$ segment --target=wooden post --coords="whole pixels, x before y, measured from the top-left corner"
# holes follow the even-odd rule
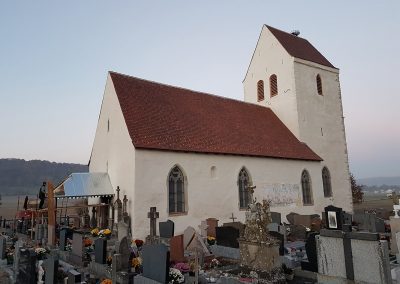
[[[55,213],[56,211],[54,199],[54,187],[52,183],[47,181],[48,197],[48,243],[51,247],[55,245]]]

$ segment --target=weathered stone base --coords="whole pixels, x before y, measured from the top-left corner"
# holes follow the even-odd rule
[[[280,268],[282,264],[282,260],[279,254],[279,244],[275,243],[258,243],[239,240],[240,257],[241,261],[241,265],[246,266],[255,270],[268,272],[276,268]]]

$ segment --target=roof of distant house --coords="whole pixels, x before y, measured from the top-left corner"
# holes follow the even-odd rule
[[[305,60],[320,64],[328,67],[335,68],[311,43],[307,40],[298,36],[280,30],[267,25],[266,26],[277,39],[289,54],[294,57]]]
[[[323,160],[305,144],[299,141],[269,108],[208,94],[145,80],[113,72],[109,72],[111,77],[133,145],[139,149],[149,149],[188,152],[226,154],[319,161]]]

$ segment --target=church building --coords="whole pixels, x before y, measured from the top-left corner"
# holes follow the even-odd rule
[[[332,204],[351,212],[352,206],[347,150],[338,69],[331,64],[314,46],[301,37],[264,25],[243,82],[244,90],[244,102],[146,80],[109,71],[89,165],[89,173],[108,173],[113,190],[120,188],[122,196],[127,194],[133,237],[142,238],[149,234],[149,220],[147,216],[150,207],[156,207],[162,222],[169,219],[175,222],[175,233],[181,233],[188,225],[195,226],[208,218],[215,218],[227,223],[232,215],[244,222],[246,209],[251,198],[271,200],[271,210],[279,212],[284,216],[291,212],[303,214],[321,214],[325,206]],[[248,191],[248,186],[256,186],[252,195]]]

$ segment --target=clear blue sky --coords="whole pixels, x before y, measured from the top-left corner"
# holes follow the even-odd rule
[[[107,74],[111,70],[152,80],[242,100],[243,94],[242,81],[263,24],[267,24],[286,31],[297,29],[335,65],[340,68],[342,93],[351,171],[358,177],[400,175],[400,38],[400,1],[312,1],[308,0],[288,1],[121,1],[0,1],[0,132],[0,158],[41,159],[62,162],[87,163],[89,159]]]

